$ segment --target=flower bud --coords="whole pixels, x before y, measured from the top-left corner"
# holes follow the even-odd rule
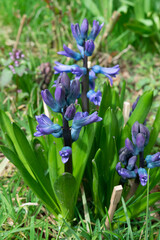
[[[132,143],[128,137],[125,141],[125,145],[128,150],[132,153],[134,153],[134,148]]]
[[[87,56],[91,56],[94,50],[95,46],[93,40],[87,40],[85,43],[85,55]]]
[[[87,38],[88,30],[88,20],[86,19],[84,19],[81,25],[81,36],[83,39]]]
[[[68,107],[67,108],[64,116],[67,121],[72,120],[74,118],[76,111],[75,105],[73,104],[72,104]]]
[[[128,162],[127,169],[131,171],[132,170],[134,169],[137,159],[137,158],[138,157],[134,156],[130,158]]]
[[[62,72],[59,76],[57,80],[56,85],[61,84],[65,89],[66,93],[68,93],[70,89],[70,80],[66,72]]]
[[[63,107],[65,104],[65,91],[64,87],[60,84],[56,87],[55,94],[55,99],[57,103],[58,103],[60,107]]]
[[[68,101],[69,105],[72,103],[74,103],[76,99],[79,95],[80,91],[80,85],[79,80],[73,80],[70,87],[70,92],[67,98],[67,103]]]
[[[138,133],[136,137],[136,145],[140,153],[141,152],[144,150],[145,142],[145,138],[143,134],[139,133]]]
[[[128,159],[133,156],[132,155],[131,151],[130,151],[125,147],[124,147],[120,149],[119,154],[119,160],[122,164],[126,166],[128,162]]]
[[[67,147],[63,147],[61,151],[59,151],[59,153],[62,158],[62,162],[65,163],[69,160],[70,155],[72,154],[72,150],[71,147],[65,146]]]

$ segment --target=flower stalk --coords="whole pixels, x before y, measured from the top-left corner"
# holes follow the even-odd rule
[[[87,93],[89,90],[89,76],[88,61],[88,57],[86,56],[84,56],[83,63],[83,68],[84,66],[87,70],[87,71],[86,75],[83,75],[82,78],[82,95],[81,93],[82,101],[82,111],[84,112],[88,111],[86,112],[89,112],[89,99],[87,97]]]
[[[66,111],[66,108],[64,108],[63,115],[63,132],[64,146],[67,146],[72,147],[71,129],[70,128],[68,122],[64,116]],[[72,153],[69,157],[69,159],[65,164],[65,172],[68,172],[72,174]]]

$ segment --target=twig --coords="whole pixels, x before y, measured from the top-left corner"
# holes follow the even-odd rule
[[[123,49],[119,54],[114,57],[113,57],[112,61],[114,64],[120,59],[118,58],[122,58],[120,57],[131,49],[133,49],[133,46],[129,44],[127,47],[128,48]]]
[[[111,228],[110,227],[109,220],[110,220],[111,223],[114,215],[114,211],[115,212],[118,202],[119,203],[121,196],[123,188],[122,185],[118,185],[114,187],[111,198],[110,203],[109,210],[108,212],[109,218],[107,216],[105,223],[107,229]]]
[[[26,19],[26,15],[24,14],[21,20],[17,35],[15,44],[14,45],[14,49],[16,52],[19,42],[20,38],[24,24]]]

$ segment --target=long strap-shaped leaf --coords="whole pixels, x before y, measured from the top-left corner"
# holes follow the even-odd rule
[[[59,210],[57,207],[46,194],[46,193],[41,186],[29,173],[23,164],[20,160],[15,153],[8,148],[4,146],[1,146],[1,149],[4,155],[18,168],[23,177],[25,181],[28,185],[33,191],[42,201],[47,207],[49,211],[50,211],[56,216],[58,215],[59,211]]]
[[[40,160],[41,159],[37,159],[26,138],[24,134],[20,128],[14,123],[13,124],[13,130],[16,137],[17,142],[27,163],[34,174],[36,178],[41,185],[46,194],[56,205],[57,203],[48,175],[45,174],[43,165],[42,164]],[[20,156],[19,157],[20,159]],[[58,206],[57,207],[58,209]]]

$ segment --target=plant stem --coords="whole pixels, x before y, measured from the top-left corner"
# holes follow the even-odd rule
[[[140,152],[139,154],[140,160],[140,168],[144,168],[144,152]]]
[[[64,116],[66,109],[67,108],[64,108],[63,115],[63,132],[64,146],[68,146],[70,147],[72,146],[71,131],[70,127],[69,126],[68,122],[65,118]],[[68,172],[72,174],[72,155],[70,155],[69,159],[65,164],[65,172]]]
[[[87,70],[87,71],[86,75],[83,75],[82,80],[82,92],[81,96],[82,98],[82,109],[84,113],[86,111],[89,112],[89,99],[87,97],[87,93],[89,90],[89,71],[87,61],[88,61],[88,57],[84,55],[83,64],[83,68],[84,66]]]
[[[128,201],[135,193],[139,185],[140,181],[139,182],[139,177],[137,176],[131,187],[129,192],[125,200],[126,201]]]

